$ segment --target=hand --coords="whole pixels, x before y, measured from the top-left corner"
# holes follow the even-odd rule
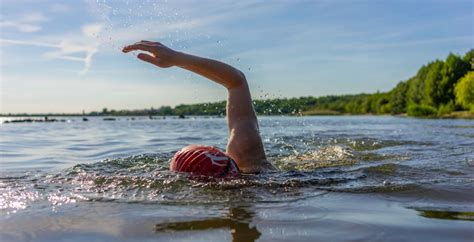
[[[142,53],[138,54],[137,58],[143,61],[148,62],[162,68],[167,68],[175,65],[177,56],[179,52],[173,50],[158,42],[154,42],[142,40],[142,41],[136,43],[131,45],[125,46],[122,51],[125,53],[138,50],[149,52],[151,54]]]

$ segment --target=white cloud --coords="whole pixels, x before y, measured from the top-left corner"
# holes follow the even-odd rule
[[[84,67],[80,74],[84,74],[90,69],[92,62],[93,55],[97,53],[99,43],[94,37],[98,35],[102,28],[102,24],[88,24],[81,27],[82,32],[80,36],[72,38],[66,38],[61,41],[58,45],[58,51],[48,52],[44,54],[44,57],[49,58],[83,62],[84,63]],[[82,57],[76,56],[82,54]]]
[[[33,40],[26,40],[0,39],[0,45],[22,45],[51,48],[56,50],[52,51],[48,51],[43,54],[43,57],[47,59],[59,59],[63,60],[83,62],[84,66],[83,70],[78,73],[85,74],[90,68],[94,54],[97,53],[99,42],[93,38],[102,30],[102,25],[97,23],[82,26],[81,33],[72,36],[54,37],[59,40],[49,42]]]
[[[33,46],[44,47],[59,48],[59,45],[49,43],[33,41],[14,40],[8,39],[0,39],[0,44],[6,45],[10,44],[17,45],[24,45]]]
[[[31,12],[33,13],[24,14],[22,15],[20,20],[19,21],[27,23],[39,23],[44,22],[49,20],[43,13],[39,12]]]
[[[87,37],[97,37],[97,35],[101,32],[103,25],[101,24],[91,24],[87,25],[84,25],[82,28],[82,33]]]
[[[9,27],[15,29],[20,32],[29,33],[36,32],[42,29],[41,28],[39,25],[27,24],[11,21],[4,21],[0,22],[0,27],[4,27],[8,28]]]
[[[32,13],[24,14],[19,16],[12,20],[4,20],[0,21],[0,27],[5,28],[11,28],[16,30],[20,32],[28,33],[37,32],[41,30],[42,28],[40,24],[43,22],[48,21],[48,18],[41,13],[39,12],[34,12]]]

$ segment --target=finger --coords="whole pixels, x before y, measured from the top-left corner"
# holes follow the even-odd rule
[[[153,47],[148,45],[146,45],[142,43],[136,43],[138,44],[128,45],[130,46],[126,46],[121,50],[125,53],[132,51],[140,50],[144,51],[153,52]]]
[[[161,44],[160,42],[156,42],[144,40],[140,40],[142,41],[135,43],[138,44],[142,44],[152,46],[160,46]]]
[[[141,53],[137,55],[138,59],[158,66],[159,62],[159,61],[160,60],[155,57],[148,54],[142,53]]]
[[[149,50],[149,46],[148,46],[141,44],[134,44],[126,46],[121,50],[126,53],[131,51],[140,50],[147,51]]]

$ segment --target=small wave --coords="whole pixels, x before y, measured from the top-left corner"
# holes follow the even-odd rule
[[[355,163],[354,154],[353,150],[340,146],[334,145],[336,146],[328,146],[316,151],[311,151],[301,154],[292,155],[282,158],[275,162],[278,168],[282,170],[293,170],[308,171],[313,170],[319,168],[335,166],[339,166],[350,165]]]
[[[78,164],[55,174],[30,174],[16,178],[2,180],[2,196],[0,202],[4,208],[23,208],[33,206],[36,201],[45,201],[56,206],[81,201],[140,203],[188,203],[199,204],[227,202],[237,198],[265,202],[285,201],[303,198],[324,191],[353,192],[386,192],[403,191],[416,187],[417,181],[411,181],[409,177],[415,172],[417,177],[422,177],[422,172],[400,164],[411,157],[396,154],[384,153],[379,150],[385,147],[409,144],[411,142],[379,141],[367,138],[353,139],[346,138],[330,139],[313,139],[286,137],[273,141],[268,158],[282,171],[255,175],[243,175],[237,179],[229,180],[225,179],[191,178],[186,174],[180,174],[169,171],[169,162],[174,152],[155,154],[144,154],[122,158],[106,159],[98,162]],[[13,195],[22,198],[22,206],[14,206]]]
[[[402,161],[411,159],[408,155],[388,154],[380,154],[375,152],[355,150],[350,147],[339,145],[328,145],[330,146],[325,146],[316,150],[308,151],[301,153],[294,151],[295,154],[276,158],[275,161],[275,165],[280,169],[285,171],[292,170],[309,171],[327,167],[350,166],[362,162],[380,162],[388,160],[393,160]]]
[[[357,185],[351,184],[345,186],[337,187],[331,187],[323,188],[329,191],[336,192],[359,193],[392,193],[409,191],[414,190],[419,190],[420,188],[419,184],[409,182],[405,183],[386,182],[382,182],[382,183],[370,185],[366,184],[361,184]]]
[[[6,177],[2,181],[0,203],[2,210],[14,211],[31,207],[48,204],[56,206],[82,201],[140,203],[186,203],[201,204],[227,202],[237,199],[246,199],[250,201],[262,201],[271,202],[292,200],[302,198],[315,193],[322,186],[332,186],[363,178],[356,176],[324,175],[311,172],[295,171],[268,173],[256,175],[244,175],[236,179],[215,179],[200,177],[191,177],[187,174],[170,172],[168,168],[168,162],[172,152],[158,155],[142,155],[117,159],[109,159],[93,163],[76,165],[55,174],[30,174],[22,176]]]
[[[463,129],[474,129],[474,125],[446,125],[448,126],[443,126],[448,128]]]

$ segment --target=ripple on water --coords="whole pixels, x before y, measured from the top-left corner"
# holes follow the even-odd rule
[[[237,179],[215,179],[199,177],[191,177],[187,174],[179,174],[168,171],[168,161],[172,153],[157,155],[143,155],[117,159],[111,159],[89,164],[79,164],[55,174],[32,174],[24,176],[4,178],[0,187],[2,191],[1,200],[2,208],[13,211],[31,206],[35,206],[34,202],[49,203],[54,206],[82,201],[118,202],[133,203],[170,203],[175,204],[184,203],[207,204],[227,202],[237,200],[273,202],[288,201],[307,196],[302,190],[304,188],[315,189],[319,186],[343,183],[349,180],[358,178],[330,177],[325,177],[307,172],[296,172],[272,173],[257,175],[244,175]]]
[[[40,173],[2,180],[0,201],[3,209],[12,211],[33,206],[39,201],[55,206],[82,201],[133,203],[196,204],[212,204],[240,200],[265,203],[278,203],[302,199],[325,191],[378,193],[397,192],[418,189],[420,183],[428,181],[443,171],[429,170],[413,167],[405,163],[410,157],[394,153],[397,149],[380,151],[388,147],[425,145],[425,143],[406,141],[378,140],[370,138],[342,138],[330,139],[322,138],[308,139],[300,137],[281,137],[273,140],[269,159],[282,171],[255,175],[244,175],[236,179],[211,179],[170,172],[168,168],[173,152],[154,154],[146,154],[122,158],[108,159],[99,162],[77,165],[53,174]],[[124,149],[117,148],[92,154],[88,157],[108,157]],[[441,179],[450,179],[454,176],[464,178],[465,174],[454,173]]]

